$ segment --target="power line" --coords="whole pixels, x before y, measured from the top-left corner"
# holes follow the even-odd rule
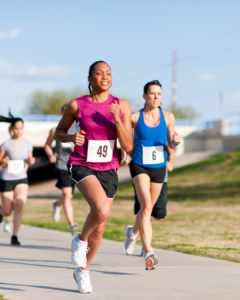
[[[181,62],[186,60],[187,61],[191,60],[192,58],[195,59],[195,58],[199,59],[199,56],[204,55],[209,51],[207,50],[215,49],[213,48],[219,47],[223,45],[224,46],[229,46],[229,44],[227,44],[227,42],[232,40],[237,41],[237,45],[239,42],[240,38],[239,33],[238,35],[227,39],[224,41],[219,42],[221,43],[215,43],[214,45],[204,48],[206,49],[198,53],[192,54],[194,55],[180,57],[179,61]]]
[[[236,63],[240,62],[239,57],[240,59],[239,55],[238,57],[232,58],[229,60],[229,59],[225,61],[224,62],[221,58],[221,60],[218,60],[213,62],[207,63],[206,61],[207,67],[217,66],[215,65],[220,66],[228,64],[235,63]],[[194,65],[183,67],[185,66],[180,66],[179,69],[180,71],[187,70],[187,71],[193,69],[199,68],[203,68],[204,66],[204,64],[202,63],[200,64],[195,65],[193,64]]]
[[[122,86],[127,84],[131,84],[136,81],[151,73],[151,74],[157,71],[161,71],[167,69],[165,68],[170,68],[172,64],[172,62],[168,62],[168,63],[161,65],[157,67],[152,68],[154,69],[149,69],[148,71],[140,73],[134,75],[134,78],[133,76],[125,79],[121,81],[114,83],[115,84]]]

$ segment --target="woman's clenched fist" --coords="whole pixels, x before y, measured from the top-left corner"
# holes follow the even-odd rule
[[[84,144],[85,140],[85,135],[86,135],[85,131],[81,130],[79,132],[78,130],[75,134],[74,136],[73,134],[73,138],[72,142],[77,146],[82,146]]]

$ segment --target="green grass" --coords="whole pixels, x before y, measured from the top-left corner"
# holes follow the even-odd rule
[[[0,300],[9,300],[7,299],[3,297],[5,296],[0,294]]]
[[[169,175],[168,191],[169,195],[169,200],[167,208],[168,212],[167,216],[162,223],[152,218],[153,234],[152,246],[159,248],[177,251],[190,254],[199,255],[240,262],[240,151],[235,151],[212,157],[203,161],[199,162],[176,169]],[[125,241],[124,229],[126,225],[133,224],[135,219],[133,212],[134,198],[134,193],[131,181],[126,183],[120,184],[113,205],[112,210],[105,228],[104,238],[120,241]],[[60,223],[53,223],[51,219],[52,206],[50,201],[38,199],[27,202],[24,214],[24,223],[29,225],[65,231],[70,231],[68,225],[63,215]],[[87,203],[80,195],[74,195],[78,200],[73,200],[75,219],[82,227],[89,210]],[[137,243],[141,243],[140,239]]]

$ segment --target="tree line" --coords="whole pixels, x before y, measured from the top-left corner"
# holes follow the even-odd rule
[[[33,114],[61,114],[61,108],[64,104],[68,103],[72,100],[83,95],[89,95],[89,90],[74,89],[70,91],[60,90],[56,90],[52,92],[48,92],[40,90],[35,91],[30,97],[28,104],[28,111]],[[172,111],[176,119],[194,119],[199,116],[197,112],[190,106],[182,107],[183,106],[171,107],[165,110]],[[131,105],[132,101],[129,101]]]

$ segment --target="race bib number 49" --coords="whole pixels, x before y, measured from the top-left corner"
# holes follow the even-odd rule
[[[89,140],[88,142],[87,161],[88,162],[110,162],[112,159],[113,152],[115,141],[116,140],[109,140],[105,141],[101,140]]]
[[[25,165],[23,160],[9,160],[8,165],[8,173],[11,174],[17,174],[23,172],[25,169]]]
[[[154,164],[159,164],[164,162],[164,156],[163,152],[164,148],[163,146],[159,146],[145,147],[143,145],[143,152],[142,150],[143,156],[143,164],[149,165]]]

